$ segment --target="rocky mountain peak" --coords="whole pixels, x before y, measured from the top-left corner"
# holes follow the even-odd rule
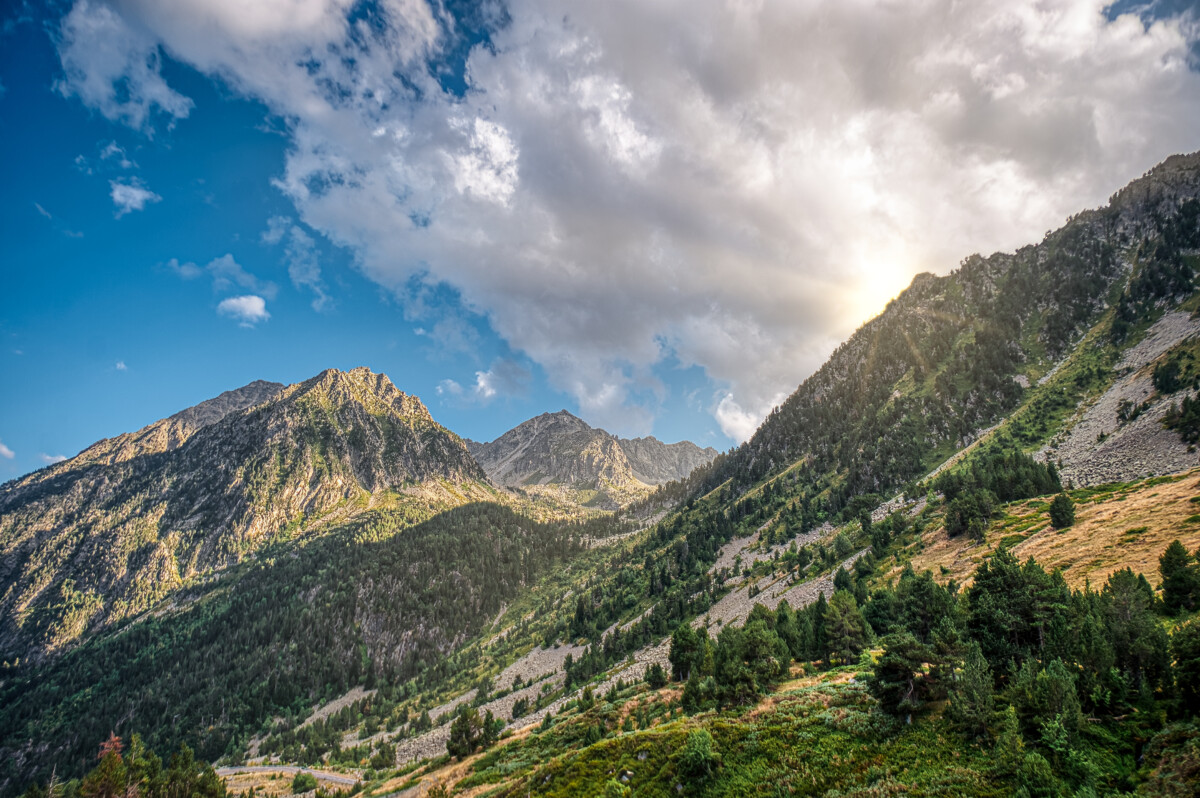
[[[335,405],[350,403],[361,405],[370,412],[387,412],[425,423],[434,423],[432,416],[420,399],[400,391],[385,374],[372,372],[368,367],[357,367],[348,371],[328,369],[308,380],[288,388],[284,395],[293,398],[312,397],[321,403]]]
[[[598,492],[607,498],[600,500],[599,506],[613,506],[645,494],[652,486],[687,476],[693,469],[710,461],[718,453],[711,449],[702,449],[689,442],[667,445],[654,438],[621,439],[602,429],[594,428],[565,409],[552,413],[544,413],[518,425],[490,443],[469,443],[471,451],[492,480],[502,485],[527,489],[545,486],[562,486],[578,490]]]

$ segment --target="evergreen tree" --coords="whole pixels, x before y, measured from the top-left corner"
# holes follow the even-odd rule
[[[672,636],[668,658],[672,668],[672,678],[677,681],[686,681],[697,662],[697,658],[700,653],[700,638],[689,622],[684,622],[679,624]]]
[[[791,658],[798,660],[803,659],[807,653],[807,648],[801,629],[797,624],[796,615],[792,611],[788,603],[785,599],[778,606],[775,613],[775,632],[788,648]]]
[[[1126,675],[1129,685],[1138,686],[1144,681],[1149,689],[1154,690],[1169,680],[1170,658],[1168,637],[1154,611],[1154,597],[1152,588],[1144,577],[1136,575],[1128,567],[1112,574],[1101,593],[1108,637],[1113,649],[1116,664]]]
[[[1012,778],[1018,773],[1025,759],[1025,745],[1015,707],[1009,705],[1000,713],[996,741],[993,751],[993,771],[1002,778]]]
[[[993,714],[994,702],[992,673],[977,644],[972,643],[968,649],[967,657],[957,681],[951,689],[948,714],[953,723],[968,737],[974,739],[986,738]]]
[[[469,707],[465,704],[461,704],[450,728],[449,737],[446,744],[448,753],[461,760],[473,753],[480,739],[482,722],[477,710]]]
[[[828,648],[831,660],[834,656],[844,664],[854,661],[868,644],[868,629],[852,593],[843,590],[835,592],[826,609],[825,626],[828,642]]]
[[[494,717],[490,709],[486,711],[481,723],[479,742],[480,746],[485,750],[494,745],[498,741],[499,736],[503,729],[504,721]]]
[[[873,668],[872,674],[867,685],[884,712],[904,719],[910,724],[912,713],[919,710],[924,704],[927,688],[924,676],[924,663],[930,659],[932,653],[909,632],[903,632],[886,637],[883,642],[884,652]]]
[[[1175,663],[1174,670],[1182,708],[1185,714],[1200,715],[1200,620],[1194,619],[1177,629],[1171,639],[1172,652]]]
[[[82,798],[124,798],[128,782],[128,774],[122,755],[122,741],[113,733],[101,747],[99,757],[100,763],[83,779],[79,789]]]
[[[1072,526],[1075,522],[1074,502],[1064,493],[1059,493],[1054,497],[1049,507],[1049,514],[1051,525],[1056,529],[1063,529]]]
[[[645,680],[648,686],[652,689],[657,690],[666,686],[669,681],[665,672],[661,665],[656,662],[650,665],[646,671]]]
[[[828,605],[824,592],[819,592],[816,600],[808,609],[807,615],[811,620],[813,631],[813,645],[809,652],[809,656],[815,659],[827,660],[829,650],[826,623],[826,617]]]
[[[1159,568],[1162,579],[1162,599],[1164,607],[1168,613],[1173,615],[1183,610],[1190,610],[1195,608],[1198,593],[1200,593],[1200,568],[1179,540],[1174,540],[1159,558]]]

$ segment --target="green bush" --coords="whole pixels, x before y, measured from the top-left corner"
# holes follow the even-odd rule
[[[291,786],[293,794],[305,793],[315,790],[318,785],[317,778],[308,772],[302,771],[296,773]]]
[[[712,735],[705,728],[689,732],[685,743],[678,756],[678,770],[681,776],[695,779],[708,776],[720,764],[721,758],[714,750]]]

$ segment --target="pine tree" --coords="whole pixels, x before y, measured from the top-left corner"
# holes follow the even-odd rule
[[[482,722],[477,710],[462,704],[450,728],[449,737],[446,744],[448,753],[461,760],[474,752],[480,736]]]
[[[127,770],[121,754],[122,742],[113,732],[106,742],[101,746],[99,756],[100,764],[83,779],[79,789],[80,795],[84,798],[124,798],[128,781]]]
[[[1200,591],[1200,568],[1179,540],[1174,540],[1159,558],[1162,579],[1162,596],[1163,604],[1168,613],[1173,615],[1183,610],[1190,610],[1195,607],[1197,596]]]
[[[668,658],[672,668],[672,678],[677,681],[686,681],[695,666],[700,647],[699,637],[690,624],[685,621],[678,626],[672,636]]]
[[[1176,630],[1171,639],[1172,651],[1175,663],[1174,671],[1183,709],[1193,715],[1200,714],[1200,620],[1194,619]]]
[[[1064,493],[1058,493],[1052,501],[1049,508],[1050,524],[1057,529],[1063,529],[1072,526],[1075,522],[1074,502]]]
[[[881,709],[889,714],[906,719],[906,723],[911,723],[912,713],[919,710],[924,704],[927,687],[924,676],[924,663],[930,659],[932,653],[909,632],[903,632],[884,638],[884,652],[874,667],[868,682],[869,689],[878,701]]]
[[[970,739],[986,738],[994,707],[993,682],[992,673],[977,644],[971,643],[966,660],[954,686],[950,691],[950,702],[948,714],[953,723]]]
[[[846,591],[837,591],[826,608],[825,626],[828,639],[828,646],[831,658],[835,655],[843,663],[853,662],[866,646],[868,639],[867,626],[852,594]]]

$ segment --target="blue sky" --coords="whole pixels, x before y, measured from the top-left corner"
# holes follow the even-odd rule
[[[1172,152],[1200,148],[1200,81],[1190,59],[1198,37],[1189,4],[1113,6],[1081,0],[998,4],[986,13],[963,14],[937,1],[902,10],[840,3],[735,8],[719,2],[562,4],[546,0],[428,5],[422,0],[264,0],[247,8],[231,0],[79,0],[6,8],[0,46],[0,479],[9,479],[256,378],[295,383],[330,367],[368,366],[424,400],[439,421],[464,436],[486,441],[532,415],[564,407],[609,430],[726,448],[750,434],[762,416],[919,271],[946,272],[972,251],[1010,250],[1092,205]]]

